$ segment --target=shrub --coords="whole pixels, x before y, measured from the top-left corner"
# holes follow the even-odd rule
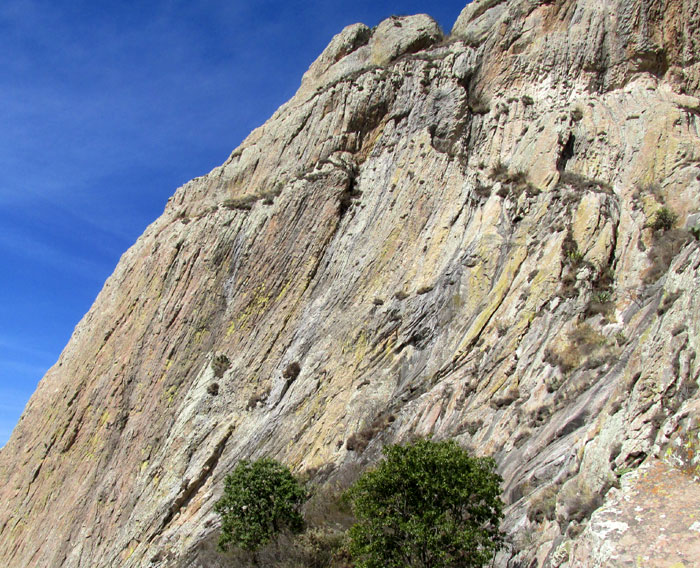
[[[580,251],[576,250],[572,250],[567,253],[566,259],[568,263],[574,266],[578,266],[583,262],[584,256]]]
[[[224,494],[214,507],[215,511],[221,516],[222,526],[218,545],[220,550],[225,551],[232,545],[243,550],[255,552],[284,529],[296,534],[304,528],[300,509],[307,496],[306,491],[291,473],[287,467],[272,459],[265,458],[254,462],[242,460],[225,479]]]
[[[213,358],[211,363],[211,367],[214,372],[215,377],[222,378],[224,374],[230,367],[230,361],[225,354],[219,354]]]
[[[657,309],[657,315],[661,316],[672,307],[675,302],[683,293],[679,290],[672,293],[669,293],[665,296]]]
[[[478,197],[482,198],[486,198],[490,197],[492,190],[492,186],[481,183],[479,180],[476,180],[474,184],[474,192]]]
[[[673,228],[678,216],[666,207],[663,207],[656,211],[654,219],[650,226],[654,231],[667,231]]]
[[[248,195],[243,197],[227,199],[222,203],[222,206],[227,209],[234,210],[245,210],[243,211],[251,210],[255,202],[258,200],[259,196],[254,194],[252,195]]]
[[[376,434],[395,421],[395,416],[391,414],[382,413],[373,420],[372,423],[361,430],[351,435],[346,442],[346,447],[349,451],[353,451],[359,453],[363,452]]]
[[[497,182],[501,182],[502,186],[498,193],[499,196],[504,197],[510,194],[516,199],[524,192],[530,197],[534,197],[540,193],[540,190],[533,185],[528,179],[528,174],[521,170],[511,171],[503,162],[499,161],[494,164],[489,174],[490,178]]]
[[[614,309],[615,305],[613,301],[613,297],[615,276],[613,269],[609,267],[605,267],[594,281],[592,285],[592,293],[585,311],[585,316],[588,317],[596,315],[602,315],[605,319]]]
[[[656,281],[665,274],[674,258],[689,241],[690,237],[688,232],[676,229],[671,229],[655,233],[651,246],[647,252],[647,256],[650,262],[650,267],[643,273],[643,283],[650,284]]]
[[[530,500],[530,504],[527,511],[527,517],[531,522],[542,523],[545,519],[550,520],[555,520],[556,499],[560,487],[557,485],[551,485],[538,493],[534,498]]]
[[[504,163],[499,160],[495,163],[491,169],[489,174],[492,179],[496,181],[508,181],[509,172],[508,168]]]
[[[346,534],[341,531],[325,527],[311,529],[305,532],[297,538],[284,551],[287,560],[279,564],[281,566],[299,568],[311,568],[350,567],[345,548]]]
[[[473,567],[486,565],[503,545],[503,536],[498,527],[503,514],[500,487],[502,480],[495,470],[495,462],[489,458],[473,458],[453,441],[437,442],[421,440],[405,446],[394,445],[384,448],[385,459],[363,475],[346,493],[358,521],[350,530],[350,552],[358,568],[441,567],[457,566]]]
[[[282,374],[283,378],[288,379],[290,382],[295,380],[298,376],[300,372],[301,368],[299,362],[291,362],[285,369]]]
[[[561,372],[565,375],[576,369],[585,365],[589,368],[593,368],[590,363],[594,360],[597,367],[604,362],[612,352],[606,338],[587,323],[580,323],[566,335],[568,341],[555,350],[550,347],[545,353],[544,361],[559,368]],[[561,385],[548,386],[549,393],[555,390]]]
[[[606,320],[610,314],[614,311],[615,305],[613,301],[611,301],[611,294],[608,292],[601,292],[593,295],[589,301],[584,312],[584,316],[587,318],[600,315]]]
[[[588,192],[586,191],[601,192],[611,194],[613,193],[612,187],[606,182],[602,180],[590,178],[574,172],[562,171],[557,184],[558,189],[569,187],[579,192]]]
[[[487,115],[490,111],[490,102],[487,98],[482,95],[473,94],[469,99],[468,103],[468,107],[472,114],[481,115]]]
[[[269,396],[270,390],[269,388],[265,389],[265,390],[254,393],[249,399],[246,408],[249,411],[255,409],[259,403],[265,402]]]

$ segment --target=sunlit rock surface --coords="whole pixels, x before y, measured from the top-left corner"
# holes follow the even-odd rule
[[[342,30],[304,76],[298,94],[251,134],[222,166],[178,189],[161,215],[125,254],[58,361],[41,382],[0,458],[0,562],[3,566],[128,567],[198,565],[198,545],[217,532],[213,508],[226,474],[240,458],[275,457],[299,472],[321,467],[329,481],[378,458],[383,445],[416,435],[455,439],[478,454],[494,456],[504,479],[509,549],[498,557],[498,566],[602,566],[636,541],[608,540],[600,523],[626,523],[616,506],[631,474],[643,481],[647,467],[667,467],[690,482],[664,485],[666,506],[682,508],[687,499],[698,499],[698,362],[700,327],[700,246],[690,232],[700,211],[700,9],[695,1],[481,0],[467,6],[447,38],[427,15],[388,19],[373,30],[359,24]],[[653,227],[662,206],[678,216],[671,230]],[[690,526],[677,538],[697,549],[700,534]]]

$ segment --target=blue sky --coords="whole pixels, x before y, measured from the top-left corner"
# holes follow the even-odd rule
[[[430,13],[448,32],[467,0],[434,2],[414,0],[295,1],[179,0],[128,1],[60,0],[2,0],[0,7],[0,258],[3,267],[0,282],[0,446],[4,445],[39,379],[58,357],[79,319],[88,309],[122,254],[162,211],[169,196],[180,185],[222,163],[243,138],[293,95],[305,70],[335,34],[350,23],[363,22],[371,26],[393,14]]]

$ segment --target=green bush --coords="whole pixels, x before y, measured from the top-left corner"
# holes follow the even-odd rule
[[[300,509],[307,496],[306,491],[294,477],[287,467],[272,459],[266,458],[253,462],[242,460],[225,479],[224,494],[214,507],[222,522],[221,533],[218,545],[220,550],[225,551],[231,546],[254,552],[267,543],[281,531],[286,530],[295,533],[303,531],[303,520]]]
[[[453,441],[436,442],[421,440],[405,446],[394,445],[384,448],[385,459],[374,468],[362,475],[346,494],[358,522],[350,529],[350,552],[358,568],[449,567],[476,567],[486,565],[503,545],[503,536],[498,527],[503,516],[500,486],[502,480],[495,470],[493,459],[472,457]]]
[[[677,220],[677,215],[667,208],[663,207],[656,211],[654,219],[650,226],[654,231],[667,231],[673,228]]]

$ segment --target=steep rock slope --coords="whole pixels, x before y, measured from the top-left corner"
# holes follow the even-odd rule
[[[238,147],[224,165],[178,189],[163,214],[124,256],[55,365],[43,379],[0,457],[0,563],[7,566],[177,566],[184,556],[197,566],[197,545],[217,530],[212,508],[227,473],[241,457],[273,456],[300,471],[322,468],[328,480],[376,459],[383,444],[417,435],[455,438],[479,453],[495,456],[503,476],[511,548],[498,559],[501,565],[575,566],[618,558],[614,549],[595,561],[598,524],[587,521],[623,473],[660,458],[695,474],[697,437],[700,246],[682,226],[695,226],[700,205],[700,10],[695,1],[482,0],[466,6],[448,39],[428,16],[390,18],[374,29],[358,24],[340,32],[305,75],[298,93]],[[663,205],[678,216],[674,228],[653,226]]]

